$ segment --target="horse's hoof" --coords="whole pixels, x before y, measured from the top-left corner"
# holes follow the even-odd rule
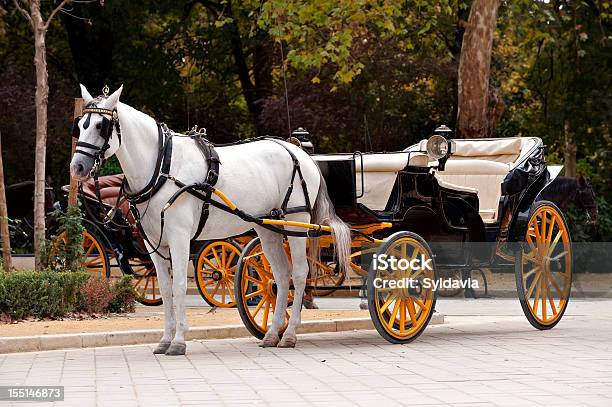
[[[171,343],[167,350],[166,349],[165,355],[171,356],[184,355],[185,355],[186,351],[186,344],[184,343]]]
[[[304,300],[303,298],[303,306],[307,309],[317,309],[319,308],[314,301],[314,300],[305,298]]]
[[[153,353],[156,354],[165,354],[167,350],[170,346],[171,342],[160,342],[154,350]]]
[[[275,334],[266,333],[260,345],[260,347],[276,347],[280,340],[279,336]]]
[[[297,338],[295,335],[291,335],[285,334],[282,339],[278,344],[279,349],[280,348],[295,348],[297,342]]]
[[[362,310],[368,310],[368,305],[367,301],[362,301],[360,304],[359,308]]]

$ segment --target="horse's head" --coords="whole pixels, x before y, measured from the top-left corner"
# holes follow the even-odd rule
[[[107,87],[104,95],[93,98],[84,86],[80,85],[85,105],[82,116],[78,120],[75,127],[79,132],[77,148],[70,164],[71,174],[78,179],[87,178],[97,170],[104,160],[115,154],[121,143],[121,136],[117,111],[117,106],[122,90],[122,86],[111,95],[107,95]]]
[[[598,215],[598,211],[595,193],[590,179],[588,177],[580,176],[578,178],[577,203],[581,209],[585,211],[585,215],[588,223],[593,224],[597,222]]]

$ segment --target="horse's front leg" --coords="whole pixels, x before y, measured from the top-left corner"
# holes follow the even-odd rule
[[[172,267],[172,288],[174,311],[176,316],[175,335],[170,345],[165,353],[167,355],[184,355],[186,351],[185,334],[188,328],[185,309],[185,302],[187,283],[187,274],[190,245],[189,230],[181,231],[173,230],[175,231],[169,231],[167,240],[168,240],[170,250]]]
[[[288,240],[291,252],[291,259],[293,267],[292,276],[294,288],[294,298],[292,306],[291,316],[289,320],[288,326],[278,347],[295,347],[297,340],[296,331],[301,322],[301,314],[302,302],[309,270],[307,255],[306,239],[299,237],[289,237]]]
[[[169,266],[169,262],[156,253],[152,253],[151,258],[154,264],[162,298],[164,307],[164,332],[160,342],[153,352],[155,354],[164,354],[169,347],[175,332],[176,321],[173,307],[172,288],[172,281]],[[167,258],[169,252],[167,247],[161,247],[157,250]],[[151,252],[152,248],[147,244],[148,251]]]

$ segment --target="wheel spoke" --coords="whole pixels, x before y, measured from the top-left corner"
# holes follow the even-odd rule
[[[546,274],[544,274],[542,279],[541,277],[541,287],[542,285],[541,294],[541,304],[543,319],[546,320],[547,318],[547,304],[546,306],[547,295]]]
[[[257,305],[255,309],[253,314],[253,318],[255,318],[259,312],[261,310],[262,306],[266,304],[268,300],[267,301],[267,296],[263,296],[261,299],[261,300]]]
[[[555,317],[557,314],[558,313],[556,308],[555,306],[554,299],[551,292],[550,287],[547,287],[547,291],[549,295],[548,297],[550,306],[551,306],[552,316],[553,317]]]
[[[532,308],[533,309],[533,313],[537,315],[537,311],[539,306],[539,301],[541,286],[542,285],[538,284],[536,290],[535,298],[534,300],[534,304]],[[528,301],[529,301],[528,297],[527,300]]]
[[[229,282],[226,282],[228,288],[228,292],[232,303],[236,302],[235,301],[235,299],[234,295],[233,290]]]
[[[548,256],[549,256],[553,253],[554,249],[559,241],[563,234],[563,230],[561,228],[555,237],[554,241],[551,244],[548,249]]]
[[[400,329],[400,333],[404,333],[405,331],[406,310],[406,305],[404,301],[405,300],[400,300],[400,307],[399,316],[400,320],[399,323]]]
[[[220,285],[220,281],[217,281],[217,282],[214,288],[212,294],[211,292],[211,296],[217,295],[215,294],[218,292]]]
[[[268,301],[264,310],[262,325],[262,326],[265,330],[267,328],[268,316],[269,316],[270,304],[271,301]]]
[[[396,298],[396,297],[393,293],[389,293],[388,297],[387,298],[383,304],[380,309],[380,312],[383,313]]]
[[[392,329],[399,307],[400,300],[396,300],[393,307],[390,317],[387,323],[387,327],[390,329]]]
[[[414,306],[414,302],[412,301],[412,297],[409,297],[407,301],[408,301],[408,309],[410,317],[413,327],[417,326],[416,311]]]
[[[541,225],[540,236],[540,246],[541,244],[544,250],[545,244],[546,233],[547,219],[547,213],[548,212],[544,211],[541,216],[542,221]]]
[[[537,273],[532,282],[531,285],[528,290],[526,295],[526,299],[529,299],[541,277],[542,273],[542,272],[538,273]],[[525,283],[523,284],[526,284],[526,278],[524,279]]]
[[[247,275],[244,276],[245,280],[250,281],[259,285],[263,285],[263,281],[257,279],[251,276]]]
[[[204,257],[203,256],[203,261],[209,265],[213,270],[217,270],[219,266],[212,263],[208,258]]]
[[[263,293],[265,290],[266,289],[262,288],[260,290],[250,293],[246,295],[245,294],[245,299],[249,299],[257,296]]]

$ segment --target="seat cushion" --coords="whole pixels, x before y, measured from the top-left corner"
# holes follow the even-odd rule
[[[477,190],[479,201],[479,211],[484,222],[487,223],[496,221],[497,217],[497,212],[501,195],[501,184],[510,169],[509,164],[505,164],[493,161],[476,159],[472,160],[454,160],[453,157],[446,163],[445,171],[436,171],[436,178],[444,182],[472,188]]]
[[[404,169],[410,160],[410,165],[415,166],[426,166],[428,162],[428,158],[426,154],[418,153],[397,152],[393,153],[365,153],[360,156],[355,156],[355,164],[356,192],[357,196],[364,195],[356,200],[373,211],[383,211],[389,200],[397,179],[398,172]],[[353,155],[341,154],[333,155],[313,155],[312,157],[316,162],[352,159]],[[362,189],[362,161],[363,163],[363,192]]]

